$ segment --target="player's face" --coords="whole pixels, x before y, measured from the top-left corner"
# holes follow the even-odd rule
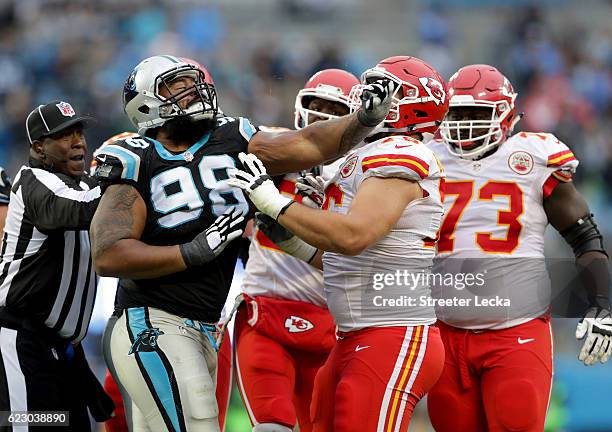
[[[349,112],[349,108],[345,105],[339,102],[326,100],[321,98],[314,97],[308,104],[307,109],[326,114],[337,116],[346,116]],[[308,124],[311,124],[317,121],[322,120],[326,120],[328,117],[318,116],[314,114],[308,114]]]
[[[190,106],[193,103],[197,101],[197,97],[194,78],[189,76],[181,76],[161,84],[158,91],[161,96],[167,99],[171,97],[175,97],[180,108],[184,110]]]
[[[87,148],[86,140],[83,131],[82,125],[78,124],[43,139],[42,144],[44,155],[44,163],[52,168],[56,171],[74,177],[81,177],[84,171],[84,165]]]
[[[472,121],[490,121],[492,118],[492,108],[484,107],[451,107],[448,112],[446,119],[449,121],[463,121],[467,122]],[[480,140],[470,141],[470,131],[466,128],[462,128],[458,130],[451,128],[450,133],[451,138],[455,140],[460,139],[469,141],[468,145],[462,145],[463,150],[468,150],[480,144]],[[489,132],[489,127],[483,128],[474,128],[471,132],[471,136],[481,136]]]

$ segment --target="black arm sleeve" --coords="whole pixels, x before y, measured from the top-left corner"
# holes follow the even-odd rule
[[[590,305],[610,310],[610,274],[608,266],[608,255],[603,245],[603,237],[593,219],[593,214],[588,214],[579,219],[574,225],[561,232],[562,236],[572,248],[576,257],[576,264],[580,279],[587,292]],[[588,252],[597,252],[596,256],[590,256],[584,255]]]
[[[20,181],[26,210],[36,228],[42,231],[47,231],[56,229],[77,230],[88,229],[101,197],[101,190],[98,185],[88,190],[82,190],[70,184],[70,180],[66,181],[58,175],[41,169],[31,169],[23,172]]]

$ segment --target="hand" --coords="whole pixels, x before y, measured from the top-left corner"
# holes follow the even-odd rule
[[[220,254],[230,242],[242,234],[243,229],[237,226],[244,220],[244,216],[240,213],[236,207],[232,207],[223,214],[217,218],[213,224],[203,232],[199,234],[190,242],[179,245],[180,250],[184,261],[188,268],[202,265],[212,260]]]
[[[606,362],[612,354],[612,318],[609,310],[598,307],[592,307],[587,312],[584,317],[579,323],[576,330],[576,338],[580,340],[586,337],[582,348],[578,356],[579,360],[584,362],[585,365],[592,365],[598,360],[602,363]]]
[[[320,176],[316,176],[316,177],[309,173],[297,180],[296,184],[297,194],[302,197],[302,204],[317,209],[321,208],[325,197],[324,193],[325,185],[325,180]]]
[[[270,217],[262,213],[256,213],[255,218],[257,226],[272,242],[285,252],[308,263],[314,258],[318,250],[317,248],[305,242],[296,236]]]
[[[361,94],[361,108],[358,112],[358,119],[362,125],[369,127],[374,127],[383,121],[388,115],[394,93],[398,85],[396,82],[386,79],[381,79],[371,84],[365,85]]]
[[[240,188],[245,191],[255,206],[262,212],[270,216],[276,220],[294,201],[290,198],[282,195],[276,187],[267,172],[261,161],[253,154],[239,153],[239,159],[244,164],[245,171],[236,169],[229,171],[229,185]]]

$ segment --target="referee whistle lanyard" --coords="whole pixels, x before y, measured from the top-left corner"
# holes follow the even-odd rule
[[[218,331],[215,325],[210,324],[199,321],[193,322],[195,321],[187,318],[184,322],[185,325],[198,331],[199,331],[205,335],[214,349],[218,352],[219,350],[219,345],[212,334]],[[199,324],[196,326],[196,322]]]

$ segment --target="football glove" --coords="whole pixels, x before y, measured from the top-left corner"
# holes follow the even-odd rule
[[[245,191],[255,206],[262,212],[270,216],[276,220],[294,201],[290,198],[281,194],[272,181],[261,161],[253,154],[240,153],[239,158],[244,166],[245,170],[234,169],[229,171],[229,177],[228,184],[232,186],[240,188]]]
[[[576,330],[576,338],[579,340],[585,339],[583,346],[579,354],[578,359],[586,365],[593,365],[598,359],[601,363],[605,363],[610,357],[612,353],[612,318],[609,310],[598,307],[592,307],[587,312],[584,317],[579,323]]]
[[[388,115],[392,100],[393,95],[398,84],[391,80],[386,79],[382,79],[370,84],[364,86],[363,91],[360,96],[361,100],[361,108],[358,112],[357,116],[360,123],[367,127],[374,127],[383,121]]]
[[[302,197],[302,204],[317,209],[321,208],[325,197],[324,195],[325,181],[320,175],[315,177],[310,173],[299,178],[296,183],[297,194]]]
[[[317,248],[307,243],[293,234],[269,216],[262,213],[256,213],[255,217],[257,226],[272,242],[285,252],[299,259],[308,263],[314,258],[318,250]]]
[[[244,220],[244,217],[236,207],[232,207],[219,217],[204,231],[199,234],[190,242],[179,245],[182,257],[187,267],[200,266],[212,260],[219,255],[232,240],[241,236],[243,228],[237,226]]]

